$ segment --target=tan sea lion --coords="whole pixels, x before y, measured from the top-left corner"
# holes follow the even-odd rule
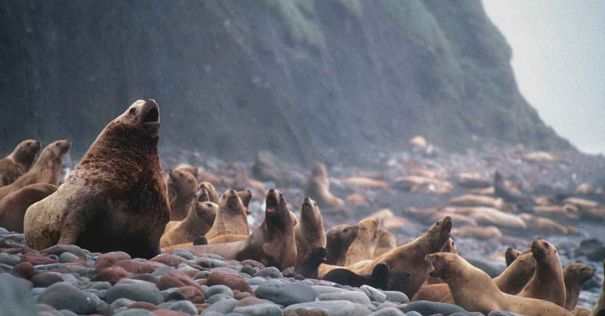
[[[185,219],[193,205],[198,185],[197,180],[189,171],[173,169],[171,170],[166,178],[166,182],[168,191],[168,196],[170,203],[170,219],[178,221]]]
[[[294,229],[295,230],[295,234],[297,249],[297,268],[304,259],[306,255],[311,249],[319,247],[326,248],[326,235],[324,229],[322,216],[318,204],[309,197],[305,197],[301,206],[301,212],[300,219]]]
[[[563,271],[558,253],[554,245],[544,240],[534,240],[531,245],[531,251],[536,262],[536,269],[533,277],[527,285],[519,295],[524,297],[541,299],[552,302],[560,306],[565,306],[566,293],[565,288]]]
[[[541,234],[557,234],[555,235],[564,234],[568,234],[577,232],[575,228],[562,225],[550,219],[542,217],[535,216],[530,214],[521,214],[520,218],[524,220],[527,226],[530,227],[533,232]]]
[[[498,238],[502,237],[502,233],[497,227],[489,225],[490,226],[470,226],[466,225],[452,231],[452,234],[457,237],[474,238],[480,240],[498,239]]]
[[[485,207],[447,207],[442,210],[447,213],[449,212],[468,216],[475,220],[478,224],[491,225],[501,228],[524,230],[528,227],[523,219],[516,215],[503,212],[497,209]]]
[[[184,163],[182,163],[178,165],[173,169],[176,170],[183,171],[188,173],[192,175],[197,180],[199,173],[198,168],[191,165]]]
[[[425,233],[409,243],[400,246],[387,252],[381,256],[356,267],[348,267],[354,272],[361,275],[365,275],[370,274],[373,268],[380,262],[385,262],[391,267],[391,275],[394,276],[402,273],[406,273],[410,276],[405,283],[398,283],[395,277],[389,279],[389,289],[405,292],[408,297],[413,297],[416,292],[428,278],[431,267],[424,259],[425,255],[439,251],[450,238],[450,232],[452,225],[451,218],[447,216],[432,225]]]
[[[385,190],[389,188],[389,184],[386,181],[370,177],[360,176],[354,176],[356,177],[351,177],[340,179],[339,181],[342,185],[350,187],[354,189],[356,188],[371,189],[380,189]]]
[[[596,316],[605,316],[605,277],[603,281],[603,282],[599,299],[595,305],[594,309],[593,310],[593,315]],[[605,260],[603,264],[604,269],[605,271]]]
[[[541,316],[545,315],[560,316],[572,316],[570,312],[559,306],[550,302],[537,299],[522,297],[505,293],[499,290],[494,282],[487,273],[473,266],[461,257],[455,254],[440,252],[441,253],[430,254],[426,256],[426,261],[432,266],[433,270],[432,274],[440,277],[445,280],[457,305],[459,305],[470,312],[480,312],[486,314],[492,311],[507,311],[517,313],[528,316]]]
[[[541,216],[563,220],[574,220],[579,218],[581,214],[580,209],[576,206],[572,204],[565,204],[563,205],[545,205],[535,206],[533,209],[535,213]]]
[[[219,202],[219,196],[213,184],[209,182],[204,181],[199,184],[197,195],[197,198],[198,202],[203,202],[207,201],[212,202],[218,204]]]
[[[296,243],[294,235],[294,227],[296,220],[281,192],[275,189],[271,189],[266,193],[265,204],[265,218],[259,227],[244,241],[196,246],[188,248],[194,255],[200,255],[204,253],[215,253],[221,256],[226,260],[234,259],[241,261],[247,259],[257,260],[267,266],[274,266],[280,269],[284,269],[295,265],[297,256]]]
[[[480,206],[489,207],[493,208],[500,209],[504,206],[504,200],[482,195],[470,194],[466,194],[464,195],[453,198],[448,201],[448,204],[454,206],[460,206],[473,207]]]
[[[227,235],[220,235],[208,240],[207,244],[215,244],[232,242],[237,241],[241,241],[247,239],[249,235],[229,234],[225,234]]]
[[[316,162],[313,167],[311,176],[305,185],[304,190],[304,194],[315,200],[321,208],[332,209],[338,209],[344,206],[343,200],[333,195],[330,190],[330,184],[325,165],[319,162]]]
[[[4,158],[0,160],[0,187],[5,186],[12,183],[29,170],[33,163],[36,155],[41,147],[40,141],[30,139],[20,142],[10,154]]]
[[[397,247],[396,238],[394,234],[387,230],[382,228],[377,231],[376,245],[374,250],[373,259]]]
[[[350,246],[345,256],[345,266],[349,266],[359,261],[373,259],[373,255],[375,244],[376,235],[379,223],[378,219],[374,217],[369,217],[359,221],[357,225],[359,228],[357,236]]]
[[[238,194],[238,192],[234,190],[227,190],[221,197],[219,201],[217,214],[211,229],[207,232],[205,236],[209,241],[218,236],[225,235],[249,235],[250,233],[246,211],[251,195],[250,191],[242,191],[242,195]],[[240,196],[244,195],[246,201]]]
[[[31,184],[9,194],[0,201],[0,227],[3,227],[9,230],[21,233],[23,232],[23,222],[26,210],[29,206],[55,192],[57,188],[56,185],[45,183],[39,183],[35,184]]]
[[[596,271],[594,267],[590,265],[578,262],[576,263],[572,263],[567,265],[564,270],[564,280],[566,292],[566,297],[565,308],[568,310],[573,311],[577,304],[579,298],[580,292],[584,283],[589,280],[594,276]]]
[[[511,263],[515,261],[521,254],[521,252],[510,247],[506,249],[505,254],[505,262],[507,267],[511,265]]]
[[[218,210],[218,206],[216,203],[208,202],[199,202],[194,204],[194,207],[190,208],[188,215],[184,220],[178,222],[163,234],[160,240],[160,246],[163,248],[173,245],[194,241],[196,237],[204,236],[211,228]]]
[[[346,253],[350,246],[357,236],[359,228],[357,225],[342,224],[333,227],[328,230],[326,234],[326,243],[327,255],[325,263],[333,265],[344,266]]]
[[[124,113],[112,121],[104,128],[65,182],[56,192],[29,207],[25,215],[24,228],[27,245],[35,249],[42,249],[57,244],[74,244],[94,252],[124,251],[135,257],[150,258],[160,253],[159,240],[170,217],[166,186],[157,148],[160,130],[160,114],[158,104],[153,100],[137,100]]]
[[[65,155],[69,150],[70,146],[70,140],[60,140],[52,143],[45,147],[34,164],[29,171],[24,174],[12,183],[6,186],[0,187],[0,200],[2,199],[10,193],[20,189],[27,185],[39,183],[46,183],[55,185],[59,185],[59,180],[63,159]]]

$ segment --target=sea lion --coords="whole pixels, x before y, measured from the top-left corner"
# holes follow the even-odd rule
[[[219,235],[209,240],[208,239],[206,244],[214,244],[225,243],[244,240],[248,238],[249,235],[229,234],[225,234],[227,235]]]
[[[368,285],[378,289],[385,290],[387,289],[390,268],[386,262],[382,262],[377,264],[372,271],[371,275],[359,275],[347,269],[341,268],[333,270],[326,274],[323,279],[335,283],[356,287],[360,287],[363,285]],[[399,282],[405,282],[405,280],[400,279]]]
[[[188,248],[194,255],[200,255],[204,253],[215,253],[221,256],[226,260],[234,259],[241,261],[247,259],[257,260],[267,266],[273,266],[283,269],[296,265],[296,243],[294,235],[294,227],[296,220],[281,192],[275,189],[271,189],[266,193],[265,204],[265,218],[259,227],[244,241],[196,246]]]
[[[386,181],[370,177],[362,176],[356,176],[352,177],[349,177],[338,180],[341,185],[349,187],[353,189],[359,189],[357,188],[366,189],[378,189],[385,190],[389,189],[389,185]]]
[[[516,215],[503,212],[497,209],[485,207],[446,207],[442,210],[446,213],[454,213],[469,216],[479,224],[492,225],[501,228],[513,229],[518,230],[523,230],[527,229],[527,225],[523,219]]]
[[[70,140],[60,140],[52,143],[45,147],[34,164],[29,171],[28,171],[12,183],[6,186],[0,187],[0,200],[7,196],[10,193],[20,189],[30,184],[43,183],[58,185],[59,179],[61,172],[62,162],[65,155],[70,149]]]
[[[300,219],[294,229],[296,241],[298,258],[297,259],[297,266],[303,261],[307,253],[312,249],[318,247],[326,247],[326,235],[324,229],[322,216],[318,204],[309,197],[305,197],[301,206],[301,212]]]
[[[575,228],[562,225],[550,219],[536,216],[529,214],[521,214],[520,218],[524,220],[527,226],[530,227],[533,233],[546,234],[556,235],[565,234],[569,234],[577,232]]]
[[[562,316],[571,316],[572,314],[563,308],[553,303],[537,299],[522,297],[501,292],[492,279],[483,271],[473,266],[463,258],[455,254],[440,252],[441,253],[428,254],[425,259],[432,267],[432,274],[441,277],[447,284],[456,303],[465,309],[470,312],[480,312],[486,314],[492,311],[507,311],[517,313],[528,316],[541,316],[545,315]]]
[[[599,299],[595,305],[594,309],[593,310],[593,315],[596,316],[605,316],[605,279],[604,277]],[[603,264],[604,269],[605,271],[605,260]]]
[[[219,196],[213,184],[209,182],[204,181],[199,184],[197,195],[197,198],[198,202],[205,202],[207,201],[212,202],[218,204],[219,202]]]
[[[360,261],[365,260],[372,259],[374,250],[376,235],[379,223],[378,219],[374,217],[370,217],[360,220],[357,225],[359,228],[357,236],[348,249],[345,256],[345,266],[348,266]]]
[[[446,216],[432,225],[426,232],[411,242],[400,246],[387,252],[381,256],[356,267],[349,267],[351,271],[361,275],[370,274],[374,267],[381,262],[385,262],[391,267],[391,273],[389,279],[388,289],[404,292],[409,297],[413,297],[416,292],[428,278],[431,267],[424,259],[425,255],[439,251],[450,238],[450,232],[452,225],[451,218]],[[397,276],[404,272],[409,275],[407,282],[401,283],[397,281]]]
[[[527,285],[519,295],[524,297],[541,299],[552,302],[560,306],[565,306],[566,293],[565,288],[563,271],[558,253],[554,245],[544,240],[534,240],[531,245],[531,251],[536,262],[536,268],[533,277]]]
[[[387,230],[382,228],[377,231],[376,245],[374,251],[373,258],[378,257],[396,247],[397,246],[396,242],[396,238],[394,234]]]
[[[305,195],[310,197],[315,200],[319,204],[321,208],[330,209],[341,209],[344,205],[343,200],[333,195],[330,190],[330,184],[325,165],[316,161],[313,167],[311,176],[306,183],[304,187],[304,191]]]
[[[512,203],[517,203],[525,205],[532,205],[533,201],[522,193],[520,190],[514,187],[507,185],[501,174],[497,170],[494,175],[494,191],[495,195],[503,199],[504,201]]]
[[[23,222],[26,210],[29,206],[55,192],[57,188],[56,185],[45,183],[39,183],[35,184],[31,184],[9,194],[0,201],[0,227],[3,227],[9,230],[21,233],[23,232]]]
[[[12,183],[29,170],[33,163],[36,155],[41,147],[40,141],[30,139],[20,142],[10,154],[4,158],[0,160],[0,187],[5,186]]]
[[[510,247],[508,248],[507,248],[504,255],[505,257],[505,262],[507,267],[511,265],[512,261],[513,262],[520,256],[521,252]]]
[[[218,210],[218,206],[216,203],[208,202],[199,202],[194,204],[195,206],[190,208],[188,215],[184,220],[178,222],[163,234],[160,240],[160,246],[163,248],[173,245],[194,241],[196,237],[203,236],[209,231],[212,226]]]
[[[510,265],[498,276],[493,279],[494,283],[503,293],[516,294],[523,289],[534,274],[535,266],[535,261],[530,251],[522,255]],[[426,284],[422,286],[416,294],[412,297],[412,301],[425,300],[454,304],[455,302],[447,283],[439,283],[435,284]],[[436,278],[432,276],[431,278]]]
[[[122,114],[112,121],[104,128],[65,182],[56,192],[29,207],[25,215],[24,228],[27,245],[35,249],[42,249],[57,244],[74,244],[94,252],[124,251],[135,257],[150,258],[160,253],[159,241],[170,215],[166,184],[164,179],[157,148],[160,130],[160,114],[158,104],[153,100],[137,100]]]
[[[581,213],[579,208],[575,205],[571,204],[566,204],[562,205],[545,205],[535,206],[533,209],[536,214],[559,220],[576,220],[580,217]]]
[[[474,238],[480,240],[498,239],[502,237],[502,233],[497,227],[489,225],[490,226],[470,226],[466,225],[456,229],[451,233],[457,237]]]
[[[173,169],[176,170],[183,171],[188,173],[192,175],[197,180],[199,173],[198,168],[191,165],[184,163],[182,163],[178,165]]]
[[[327,254],[326,248],[320,247],[316,247],[307,252],[303,259],[301,263],[296,266],[295,274],[299,274],[304,276],[306,278],[318,279],[318,269],[321,263],[325,262]]]
[[[584,283],[589,280],[594,276],[596,271],[594,267],[590,265],[578,262],[569,264],[564,268],[564,280],[566,292],[566,297],[565,308],[568,310],[573,311],[577,304],[581,289]]]
[[[471,172],[460,172],[455,177],[457,183],[464,188],[471,189],[480,189],[488,187],[492,184],[490,180],[477,173]]]
[[[166,182],[168,191],[168,196],[170,203],[170,219],[173,221],[179,221],[185,219],[193,205],[194,198],[196,195],[196,191],[198,186],[197,179],[190,173],[187,171],[175,169],[171,170],[166,178]]]
[[[236,190],[227,190],[221,197],[219,201],[217,214],[211,229],[207,232],[205,236],[209,241],[218,236],[225,235],[249,235],[250,233],[246,211],[247,202],[246,204]],[[242,194],[248,203],[249,203],[251,195],[250,191],[242,191]]]
[[[326,264],[329,264],[343,266],[345,262],[345,256],[352,242],[356,239],[359,229],[357,225],[342,224],[333,227],[328,230],[326,234],[326,247],[327,251]]]
[[[482,195],[467,194],[453,198],[448,201],[448,204],[453,206],[474,207],[480,206],[489,207],[493,208],[500,209],[504,206],[504,202],[500,199]]]

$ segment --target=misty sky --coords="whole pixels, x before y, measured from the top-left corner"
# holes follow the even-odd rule
[[[582,151],[592,153],[605,153],[605,1],[597,0],[570,1],[564,0],[482,0],[488,15],[505,36],[513,50],[512,64],[520,90],[533,107],[538,110],[542,119],[562,136],[568,139]]]

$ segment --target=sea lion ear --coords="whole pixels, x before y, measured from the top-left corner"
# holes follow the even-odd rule
[[[249,190],[245,190],[243,191],[239,191],[237,192],[244,206],[244,207],[248,207],[252,197],[252,192]]]

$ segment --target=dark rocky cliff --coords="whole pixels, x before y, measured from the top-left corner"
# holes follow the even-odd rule
[[[252,159],[257,150],[268,149],[291,161],[308,161],[316,157],[350,155],[360,151],[400,148],[409,137],[420,133],[438,145],[449,148],[471,145],[473,134],[496,140],[550,149],[571,146],[545,125],[519,92],[510,66],[511,50],[503,37],[487,17],[479,1],[312,0],[200,1],[38,1],[0,0],[0,149],[8,152],[21,138],[34,137],[47,141],[68,136],[72,139],[76,153],[84,151],[104,125],[137,98],[156,98],[162,107],[162,145],[201,150],[228,159]]]

